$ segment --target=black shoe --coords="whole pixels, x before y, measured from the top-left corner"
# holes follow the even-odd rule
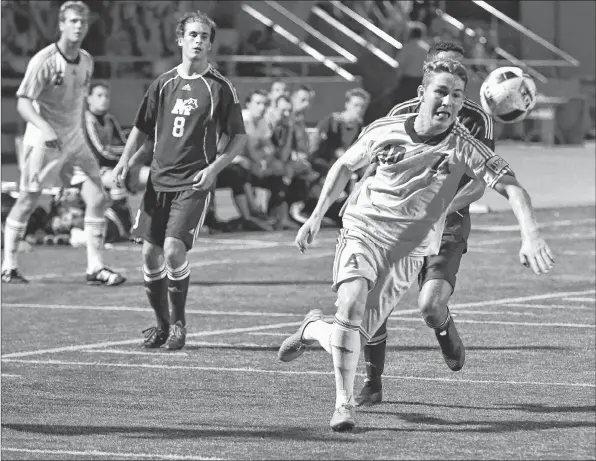
[[[179,321],[169,327],[169,335],[165,344],[164,347],[169,350],[178,350],[183,348],[185,344],[186,332],[186,327]]]
[[[435,335],[440,345],[443,357],[448,367],[453,371],[458,371],[463,368],[465,360],[465,348],[455,326],[454,321],[450,314],[448,314],[448,318],[445,325],[441,328],[435,328]]]
[[[146,329],[142,332],[145,337],[142,347],[147,348],[158,348],[165,344],[168,338],[168,329],[161,329],[155,326]]]
[[[125,282],[126,278],[120,274],[106,267],[105,267],[91,274],[86,274],[86,279],[88,284],[93,285],[116,286]]]
[[[21,284],[28,284],[29,282],[20,272],[16,267],[15,269],[5,270],[2,273],[2,282],[6,283]]]
[[[380,378],[375,378],[374,380],[366,379],[363,387],[359,394],[355,400],[356,406],[369,406],[380,403],[382,400],[382,384]]]

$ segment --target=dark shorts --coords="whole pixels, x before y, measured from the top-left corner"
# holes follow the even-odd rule
[[[166,236],[182,240],[187,249],[191,249],[198,235],[208,209],[212,192],[189,190],[170,192],[155,191],[151,182],[149,180],[133,226],[132,236],[141,238],[155,245],[163,247]]]
[[[442,236],[439,254],[425,257],[424,263],[418,278],[419,286],[420,290],[426,282],[430,280],[446,280],[454,290],[456,283],[456,278],[460,265],[463,254],[467,252],[467,241],[469,236],[471,225],[469,213],[465,212],[464,213],[456,212],[447,216],[445,230]]]

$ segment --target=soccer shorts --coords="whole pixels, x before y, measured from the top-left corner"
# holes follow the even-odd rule
[[[367,280],[369,289],[361,329],[367,340],[371,338],[388,317],[401,298],[409,289],[416,279],[424,260],[423,256],[409,256],[397,255],[377,245],[359,233],[349,230],[341,229],[337,245],[333,273],[333,290],[336,291],[342,283],[358,278],[363,278]]]
[[[163,247],[166,236],[182,240],[189,251],[192,247],[202,226],[209,207],[212,191],[197,191],[192,189],[172,192],[155,191],[151,181],[149,180],[139,209],[133,225],[132,236],[141,238],[155,245]]]
[[[469,213],[454,212],[447,217],[445,229],[441,239],[441,243],[439,254],[425,257],[424,264],[418,278],[419,288],[421,289],[426,282],[430,280],[444,280],[448,282],[454,291],[456,283],[456,278],[460,265],[463,254],[467,252],[467,241],[470,233],[471,223]]]
[[[100,180],[99,164],[89,148],[82,131],[60,138],[61,149],[50,148],[46,147],[44,142],[37,136],[24,140],[22,156],[19,160],[21,173],[20,182],[20,190],[31,192],[40,192],[44,187],[69,186],[75,173],[75,168],[83,172],[87,177],[91,178],[99,184]]]

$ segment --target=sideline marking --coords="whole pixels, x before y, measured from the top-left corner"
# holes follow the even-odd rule
[[[70,455],[75,456],[84,456],[88,457],[93,456],[98,456],[120,458],[125,458],[140,459],[138,458],[151,459],[180,460],[211,460],[224,459],[222,458],[217,458],[194,456],[190,456],[170,454],[127,453],[119,452],[108,452],[96,450],[82,451],[66,450],[32,449],[8,447],[1,447],[2,451],[23,453],[36,454]]]

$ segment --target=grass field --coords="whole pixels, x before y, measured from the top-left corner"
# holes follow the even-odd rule
[[[294,233],[228,234],[202,238],[190,254],[192,283],[188,300],[188,346],[179,352],[141,350],[141,330],[154,322],[144,296],[139,246],[120,245],[107,253],[107,263],[126,272],[130,282],[118,288],[87,287],[83,282],[84,250],[44,247],[22,256],[22,269],[33,281],[29,286],[2,286],[2,459],[595,459],[596,396],[595,367],[595,207],[540,210],[538,214],[544,233],[556,255],[557,265],[550,275],[538,277],[518,264],[519,234],[511,212],[475,216],[470,248],[463,261],[451,307],[468,352],[463,371],[453,374],[444,364],[432,331],[424,325],[416,308],[417,290],[413,288],[391,317],[383,404],[357,411],[357,427],[352,434],[335,434],[328,428],[334,402],[334,382],[330,356],[317,346],[293,363],[278,363],[275,353],[285,336],[295,331],[306,311],[317,306],[330,316],[334,313],[331,273],[336,231],[324,229],[315,247],[302,256],[292,245]]]

